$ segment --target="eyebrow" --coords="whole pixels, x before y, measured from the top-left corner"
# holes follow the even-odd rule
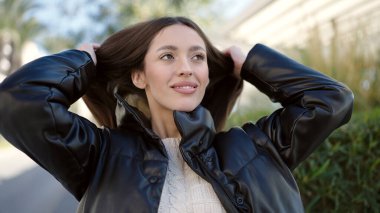
[[[171,45],[166,45],[164,46],[163,46],[157,49],[157,51],[167,50],[171,50],[174,51],[179,49],[175,46]],[[201,50],[206,52],[206,50],[201,46],[195,45],[197,46],[191,46],[189,50],[192,51],[196,51]]]

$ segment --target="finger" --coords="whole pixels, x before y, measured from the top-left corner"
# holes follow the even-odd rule
[[[231,56],[231,51],[232,47],[233,46],[229,47],[226,49],[225,49],[222,51],[225,55],[230,56]]]
[[[94,50],[97,50],[101,45],[98,43],[92,43],[92,46]]]

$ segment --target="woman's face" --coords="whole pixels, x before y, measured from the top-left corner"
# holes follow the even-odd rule
[[[192,111],[199,105],[203,98],[205,93],[206,87],[209,81],[207,59],[205,43],[196,31],[184,25],[176,24],[165,28],[160,31],[152,41],[144,60],[144,72],[133,72],[132,79],[136,86],[145,90],[147,95],[149,106],[151,113],[162,113],[175,110],[182,111]]]

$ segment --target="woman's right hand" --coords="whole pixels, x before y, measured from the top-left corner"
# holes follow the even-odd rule
[[[243,53],[241,49],[236,46],[232,46],[224,50],[224,54],[230,56],[234,63],[234,69],[233,73],[235,77],[239,79],[241,78],[240,75],[243,63],[245,62],[247,55]]]
[[[83,51],[84,51],[90,54],[91,58],[95,65],[97,64],[97,61],[95,52],[100,46],[100,44],[96,43],[84,43],[80,45],[77,49]]]

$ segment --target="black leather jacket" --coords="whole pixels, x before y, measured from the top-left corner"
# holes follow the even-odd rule
[[[24,152],[58,179],[80,202],[78,212],[157,212],[168,163],[167,154],[163,145],[158,136],[142,122],[139,114],[122,99],[118,101],[125,113],[121,123],[126,122],[134,124],[135,128],[98,128],[88,120],[68,111],[68,107],[84,94],[92,76],[96,74],[95,66],[86,53],[74,49],[57,54],[41,58],[26,65],[6,79],[0,86],[0,133],[15,146]],[[180,150],[185,161],[198,175],[210,182],[227,212],[304,212],[299,192],[291,171],[313,151],[332,131],[349,120],[352,111],[353,95],[347,87],[258,43],[249,53],[241,73],[242,78],[251,83],[273,100],[281,103],[283,107],[272,114],[259,120],[256,124],[248,123],[239,128],[233,128],[226,132],[215,133],[212,119],[208,111],[200,105],[192,113],[174,112],[175,120],[182,137]]]

